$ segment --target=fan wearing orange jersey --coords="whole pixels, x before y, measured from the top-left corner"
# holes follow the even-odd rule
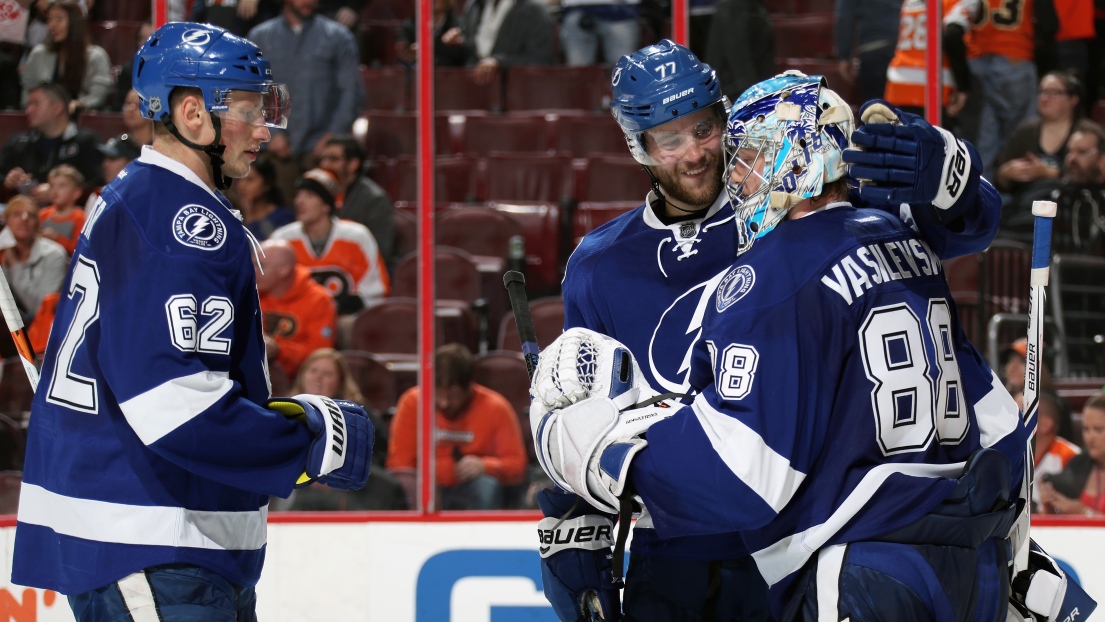
[[[899,33],[895,54],[887,71],[887,81],[884,99],[904,111],[924,116],[924,100],[927,80],[926,61],[928,34],[927,22],[928,18],[925,0],[905,0],[901,9]],[[947,116],[956,117],[965,105],[970,84],[970,76],[967,64],[965,34],[969,31],[976,0],[943,0],[943,8],[941,33],[944,53],[941,81],[943,86],[942,105]]]

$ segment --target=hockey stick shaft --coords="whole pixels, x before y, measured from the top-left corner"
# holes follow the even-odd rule
[[[515,319],[529,378],[532,380],[535,374],[540,352],[535,329],[530,312],[524,276],[521,272],[511,270],[504,273],[504,284],[507,289],[513,315]],[[584,594],[581,605],[584,609],[588,620],[604,620],[601,607],[598,601],[597,594],[593,591],[589,591]]]
[[[539,355],[539,349],[536,333],[529,308],[528,298],[525,289],[525,279],[522,273],[513,270],[505,272],[504,281],[515,320],[521,343],[522,352],[526,361],[528,373],[531,381],[535,373]]]
[[[1031,435],[1035,433],[1036,416],[1039,404],[1040,382],[1041,375],[1046,289],[1049,280],[1052,225],[1056,210],[1056,203],[1049,201],[1033,201],[1032,211],[1035,217],[1032,252],[1029,305],[1029,320],[1025,359],[1026,373],[1023,397],[1024,419]]]
[[[36,357],[27,334],[18,308],[4,272],[0,269],[0,308],[17,350],[33,391],[36,391],[39,381],[39,374],[36,364]]]

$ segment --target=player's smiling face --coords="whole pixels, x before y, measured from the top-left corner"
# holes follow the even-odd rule
[[[661,163],[650,168],[668,199],[694,211],[711,205],[722,190],[722,164],[721,122],[715,110],[708,108],[665,124],[648,133],[649,154]]]
[[[224,161],[222,169],[223,174],[232,178],[246,177],[252,163],[256,158],[262,144],[269,141],[271,137],[269,130],[263,123],[263,116],[261,112],[261,94],[242,91],[234,91],[234,100],[229,105],[231,109],[224,113],[220,113],[222,132],[221,141],[226,147],[223,157]]]

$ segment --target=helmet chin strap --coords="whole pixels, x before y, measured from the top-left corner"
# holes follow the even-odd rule
[[[169,115],[164,116],[162,121],[167,130],[183,144],[195,150],[205,153],[210,160],[213,171],[213,178],[217,189],[221,191],[230,188],[232,178],[222,176],[221,168],[224,163],[223,156],[226,146],[220,144],[221,132],[221,121],[217,115],[211,114],[210,116],[215,133],[214,140],[210,145],[202,146],[183,137]]]

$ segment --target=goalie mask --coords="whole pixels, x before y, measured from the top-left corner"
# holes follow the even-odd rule
[[[747,251],[755,240],[771,231],[786,215],[791,208],[804,200],[821,195],[824,185],[844,177],[847,168],[842,159],[842,151],[849,147],[854,121],[850,107],[834,92],[826,87],[823,76],[805,76],[798,71],[789,71],[754,86],[745,92],[734,105],[728,119],[724,142],[727,189],[736,214],[738,254]]]

